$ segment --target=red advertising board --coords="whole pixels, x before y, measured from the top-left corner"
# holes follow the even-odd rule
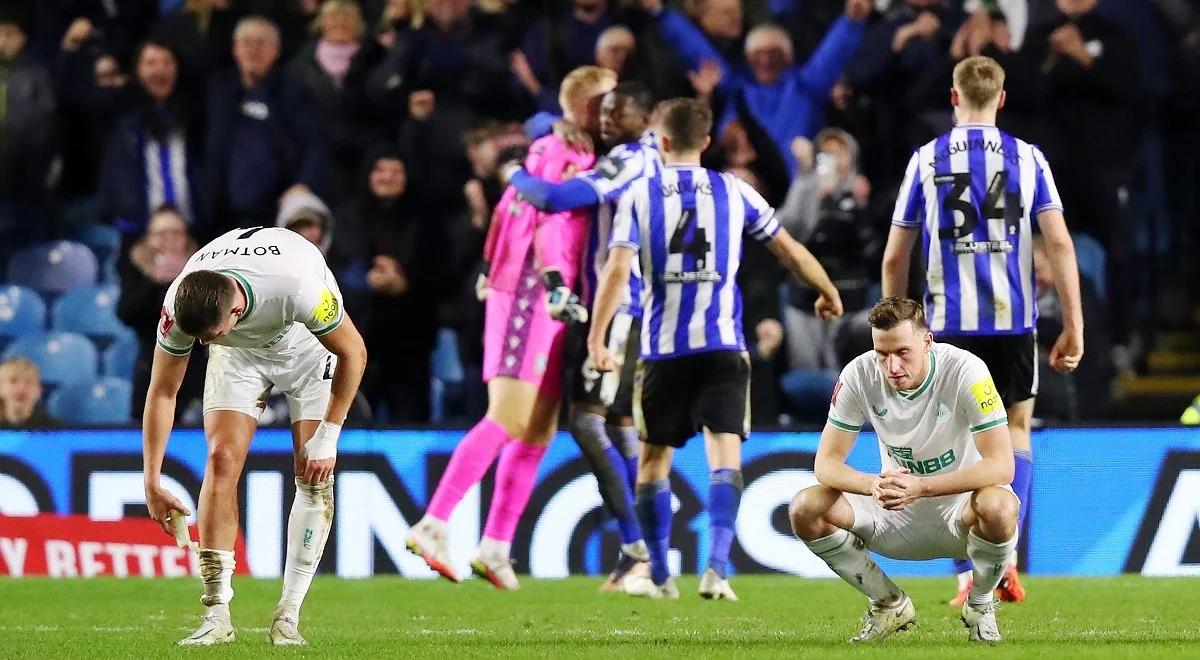
[[[195,552],[188,548],[179,548],[172,537],[166,535],[158,524],[146,518],[128,518],[116,521],[94,521],[84,515],[41,514],[33,516],[0,516],[0,575],[11,576],[87,577],[104,576],[127,577],[179,577],[199,575],[199,564]],[[237,574],[248,574],[244,540],[239,532],[234,554],[238,559]],[[194,539],[197,534],[194,525],[190,532]]]

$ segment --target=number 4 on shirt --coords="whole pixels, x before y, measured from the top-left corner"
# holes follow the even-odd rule
[[[683,209],[668,246],[670,253],[675,254],[692,255],[696,261],[696,269],[705,269],[708,254],[712,251],[712,245],[705,229],[696,223],[696,213],[694,209]]]

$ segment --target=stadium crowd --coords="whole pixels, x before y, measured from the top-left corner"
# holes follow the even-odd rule
[[[949,83],[952,65],[971,54],[988,54],[1007,69],[1008,98],[999,125],[1041,145],[1055,171],[1082,262],[1088,357],[1073,376],[1044,375],[1038,416],[1074,419],[1101,414],[1113,373],[1134,368],[1156,329],[1164,273],[1191,273],[1200,161],[1200,0],[686,0],[678,5],[656,0],[63,0],[7,1],[0,8],[0,259],[12,281],[21,250],[46,241],[111,235],[109,250],[93,245],[102,278],[120,285],[114,311],[137,339],[136,365],[125,370],[133,417],[139,416],[162,296],[196,246],[233,227],[277,224],[301,233],[324,251],[372,356],[355,420],[393,424],[476,420],[486,403],[480,380],[482,308],[472,290],[492,209],[503,193],[498,168],[549,126],[559,82],[573,67],[596,63],[649,88],[657,97],[696,96],[710,102],[717,120],[706,164],[736,173],[776,206],[781,222],[820,259],[842,292],[847,318],[823,322],[811,314],[816,292],[785,280],[772,259],[750,253],[742,276],[753,365],[753,413],[756,424],[823,419],[838,369],[869,345],[863,314],[879,296],[880,260],[897,187],[913,148],[950,128]],[[52,424],[43,407],[37,365],[10,352],[0,370],[0,427]],[[1039,267],[1040,336],[1048,343],[1057,335],[1055,293]],[[182,400],[198,399],[203,363],[191,365]]]

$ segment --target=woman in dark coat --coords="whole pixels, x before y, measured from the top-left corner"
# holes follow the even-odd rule
[[[366,340],[371,359],[364,388],[376,420],[394,423],[421,423],[430,420],[430,355],[434,347],[439,324],[437,305],[453,286],[449,239],[445,227],[417,191],[409,190],[406,165],[398,152],[393,147],[376,147],[367,155],[363,191],[337,213],[341,229],[332,251],[361,264],[369,299],[367,303]]]

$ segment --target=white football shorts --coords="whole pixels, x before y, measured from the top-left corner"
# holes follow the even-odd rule
[[[903,510],[886,510],[872,496],[848,493],[842,493],[854,512],[854,522],[851,531],[862,539],[868,549],[889,558],[905,560],[924,560],[936,558],[966,558],[968,530],[961,522],[962,511],[969,505],[971,493],[967,493],[919,499]]]
[[[291,421],[324,419],[331,392],[332,379],[338,361],[305,327],[293,326],[286,336],[272,347],[263,349],[210,345],[203,403],[204,414],[214,410],[230,410],[243,413],[257,419],[272,392],[282,392],[287,399]]]

